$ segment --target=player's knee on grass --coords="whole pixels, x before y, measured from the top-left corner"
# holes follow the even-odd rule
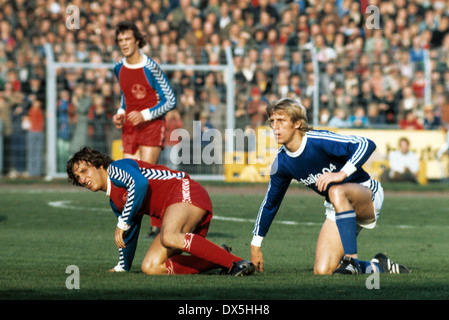
[[[334,270],[338,267],[339,263],[339,259],[335,264],[334,259],[318,259],[315,261],[314,270],[314,274],[317,275],[325,275],[332,274]]]
[[[313,268],[313,273],[317,275],[320,275],[333,274],[331,273],[335,271],[327,267],[323,266],[318,266],[320,267],[315,266],[314,270]]]

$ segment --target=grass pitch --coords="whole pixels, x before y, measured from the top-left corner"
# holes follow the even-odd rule
[[[118,253],[114,243],[115,217],[109,208],[108,199],[104,193],[95,193],[64,185],[30,184],[26,185],[8,184],[0,187],[0,242],[2,246],[0,257],[0,300],[7,300],[186,300],[321,300],[445,300],[449,298],[449,211],[447,186],[443,192],[415,189],[406,194],[387,191],[383,210],[376,229],[361,231],[358,244],[360,259],[369,260],[378,252],[385,252],[390,258],[407,266],[413,271],[410,275],[379,275],[379,289],[368,289],[366,285],[368,275],[345,277],[312,275],[316,240],[324,218],[323,199],[316,195],[293,188],[287,195],[263,245],[265,272],[242,278],[234,278],[213,272],[200,275],[182,276],[146,276],[140,273],[140,263],[152,240],[144,238],[150,218],[145,217],[133,268],[130,273],[111,273],[105,272],[117,263]],[[210,190],[215,215],[207,238],[217,244],[227,243],[232,246],[234,254],[249,259],[252,226],[265,192],[247,192],[253,188],[247,185],[235,185],[231,188],[216,188],[213,184]],[[66,272],[66,268],[73,265],[79,268],[79,289],[68,289],[66,283],[71,274]]]

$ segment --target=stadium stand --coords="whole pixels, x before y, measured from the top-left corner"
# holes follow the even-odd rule
[[[2,173],[12,177],[27,175],[27,153],[38,152],[45,156],[44,144],[38,151],[27,150],[26,140],[29,135],[28,112],[35,100],[41,101],[42,112],[45,116],[45,62],[44,43],[50,43],[58,61],[77,62],[114,62],[121,58],[115,43],[115,25],[122,20],[134,20],[150,42],[143,50],[161,64],[218,64],[225,60],[223,46],[232,45],[236,73],[236,104],[246,104],[246,108],[236,108],[239,128],[254,128],[265,123],[264,113],[249,113],[255,94],[260,93],[260,103],[287,96],[300,98],[310,111],[309,118],[313,120],[312,108],[314,76],[310,48],[315,46],[320,70],[319,84],[320,124],[325,127],[336,109],[345,109],[349,127],[354,126],[351,121],[363,108],[364,114],[363,127],[396,129],[411,111],[423,130],[447,130],[449,126],[449,8],[447,2],[412,0],[370,1],[379,11],[377,28],[366,28],[368,1],[348,0],[299,1],[241,0],[237,1],[163,0],[125,1],[121,0],[75,1],[52,0],[14,1],[1,0],[0,5],[0,117],[2,124]],[[119,94],[118,84],[108,70],[84,72],[79,70],[66,70],[58,73],[58,117],[64,125],[60,133],[64,143],[57,147],[69,149],[78,120],[84,117],[77,113],[81,99],[74,92],[81,85],[85,94],[103,96],[105,118],[90,109],[88,115],[88,141],[96,141],[94,134],[107,132],[110,142],[119,134],[108,121],[118,106]],[[208,97],[217,95],[223,103],[225,81],[219,72],[195,73],[173,71],[168,75],[179,98],[178,109],[182,119],[197,120],[212,113]],[[79,26],[71,29],[67,22],[73,12],[66,10],[69,4],[79,9]],[[183,97],[190,94],[195,98],[195,108],[190,108]],[[426,83],[430,83],[431,92],[426,91]],[[45,168],[41,168],[39,175],[45,175]],[[431,70],[425,69],[428,61]],[[107,144],[110,153],[112,143]]]

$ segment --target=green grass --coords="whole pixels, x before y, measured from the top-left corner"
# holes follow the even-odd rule
[[[223,277],[216,272],[190,276],[146,276],[140,273],[140,263],[152,240],[141,237],[131,272],[114,274],[105,272],[116,264],[118,257],[114,241],[115,217],[109,209],[108,200],[104,193],[93,193],[79,189],[45,184],[27,185],[10,184],[1,188],[0,197],[1,208],[0,215],[0,300],[32,300],[36,299],[55,300],[121,300],[125,299],[166,300],[300,300],[369,300],[373,299],[430,300],[449,299],[449,210],[447,193],[426,192],[421,194],[399,195],[388,192],[378,225],[374,230],[364,230],[359,237],[359,258],[370,259],[378,252],[386,252],[391,258],[408,266],[413,272],[409,275],[380,275],[380,290],[368,290],[365,285],[368,275],[350,277],[318,276],[312,275],[316,240],[323,218],[323,198],[309,194],[288,194],[263,245],[265,272],[242,278]],[[213,220],[207,238],[218,244],[226,243],[232,246],[235,254],[249,259],[251,232],[263,194],[245,194],[246,185],[237,185],[234,193],[211,193],[215,216],[222,218]],[[66,289],[66,279],[71,275],[64,271],[71,265],[76,265],[80,271],[80,289]],[[241,221],[230,221],[225,218],[241,218]],[[149,226],[149,219],[144,217],[144,225]],[[295,224],[282,224],[290,220]]]

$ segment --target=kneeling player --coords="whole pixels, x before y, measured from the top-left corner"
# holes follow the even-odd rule
[[[263,239],[266,235],[292,179],[295,179],[326,198],[326,218],[317,241],[314,273],[319,274],[356,274],[364,272],[370,266],[375,265],[380,272],[399,273],[409,273],[408,269],[391,261],[383,254],[378,254],[370,261],[359,261],[357,250],[357,235],[361,228],[374,228],[383,203],[383,191],[379,182],[371,179],[367,172],[363,170],[362,166],[370,156],[376,147],[373,141],[362,137],[341,135],[328,131],[311,130],[307,122],[306,109],[298,102],[287,98],[271,103],[267,108],[270,123],[278,143],[282,144],[273,166],[268,191],[257,216],[251,248],[251,260],[259,270],[263,271],[263,256],[260,248]]]
[[[212,216],[212,206],[206,190],[184,172],[174,171],[164,166],[151,164],[133,159],[123,159],[115,161],[103,154],[88,147],[84,147],[72,156],[67,165],[68,176],[74,185],[82,186],[93,191],[104,191],[110,198],[110,204],[118,219],[115,235],[115,241],[119,251],[120,262],[110,271],[129,271],[134,257],[143,214],[146,214],[161,221],[161,230],[152,243],[145,256],[141,266],[142,272],[146,274],[194,274],[220,267],[235,276],[248,275],[253,273],[255,269],[253,264],[234,255],[227,250],[216,245],[205,238]],[[181,255],[185,252],[191,255]]]

